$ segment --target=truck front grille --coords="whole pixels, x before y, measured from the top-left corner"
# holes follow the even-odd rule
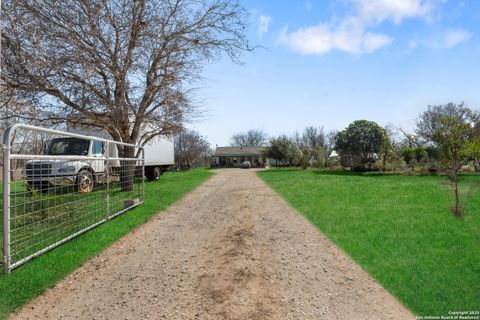
[[[52,164],[46,163],[41,163],[39,164],[27,164],[25,168],[25,175],[28,177],[36,177],[47,176],[51,174],[52,170]]]

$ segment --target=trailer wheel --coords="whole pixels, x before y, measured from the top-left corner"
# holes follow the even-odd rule
[[[160,178],[162,172],[160,167],[155,167],[147,171],[147,173],[146,176],[149,181],[158,181]]]
[[[94,186],[94,182],[93,175],[90,171],[84,169],[79,172],[77,178],[77,182],[75,186],[76,187],[76,191],[80,193],[88,193],[92,191]]]

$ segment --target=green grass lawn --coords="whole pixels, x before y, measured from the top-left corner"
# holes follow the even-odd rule
[[[9,314],[17,309],[70,273],[89,259],[99,253],[115,241],[143,223],[157,213],[163,210],[208,179],[213,174],[207,169],[196,169],[188,172],[165,173],[158,182],[146,182],[145,189],[145,203],[86,233],[39,257],[12,271],[11,275],[0,275],[0,319],[6,318]]]
[[[456,218],[449,211],[453,198],[442,176],[415,176],[354,174],[305,170],[272,169],[257,173],[263,179],[286,200],[340,247],[411,310],[418,315],[447,315],[449,311],[480,310],[480,191],[478,187],[471,195],[464,218]],[[467,189],[469,184],[480,182],[480,176],[462,176],[462,188]]]

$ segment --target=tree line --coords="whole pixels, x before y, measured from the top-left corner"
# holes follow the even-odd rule
[[[354,121],[341,131],[326,131],[321,127],[307,127],[301,133],[296,132],[292,135],[284,134],[268,139],[266,135],[256,130],[236,135],[232,139],[232,146],[249,139],[238,139],[242,135],[246,137],[254,135],[262,138],[260,143],[241,146],[265,146],[264,156],[274,160],[274,165],[339,169],[346,169],[356,171],[370,171],[399,172],[413,174],[441,173],[447,176],[451,184],[455,197],[455,203],[452,209],[455,215],[461,216],[464,209],[460,201],[459,175],[463,170],[480,171],[480,113],[463,104],[446,103],[448,104],[428,106],[416,119],[414,131],[410,132],[403,129],[390,126],[382,127],[373,121],[361,120]]]

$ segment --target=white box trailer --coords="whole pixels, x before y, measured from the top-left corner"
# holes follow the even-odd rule
[[[160,136],[152,144],[148,144],[144,146],[145,156],[145,167],[154,167],[159,166],[163,168],[167,168],[174,165],[174,143],[173,138],[164,136]]]
[[[145,162],[145,175],[148,180],[151,181],[159,180],[162,174],[175,164],[174,155],[174,141],[173,137],[163,136],[158,136],[149,143],[144,146]],[[111,140],[112,138],[108,133],[103,130],[94,128],[88,128],[76,126],[67,126],[67,132],[102,138]],[[113,149],[109,151],[109,156],[114,157],[118,157],[118,151],[114,145]]]
[[[153,181],[158,180],[163,173],[175,164],[174,157],[174,141],[173,137],[160,136],[155,139],[153,143],[144,146],[145,162],[145,174],[148,180]]]

